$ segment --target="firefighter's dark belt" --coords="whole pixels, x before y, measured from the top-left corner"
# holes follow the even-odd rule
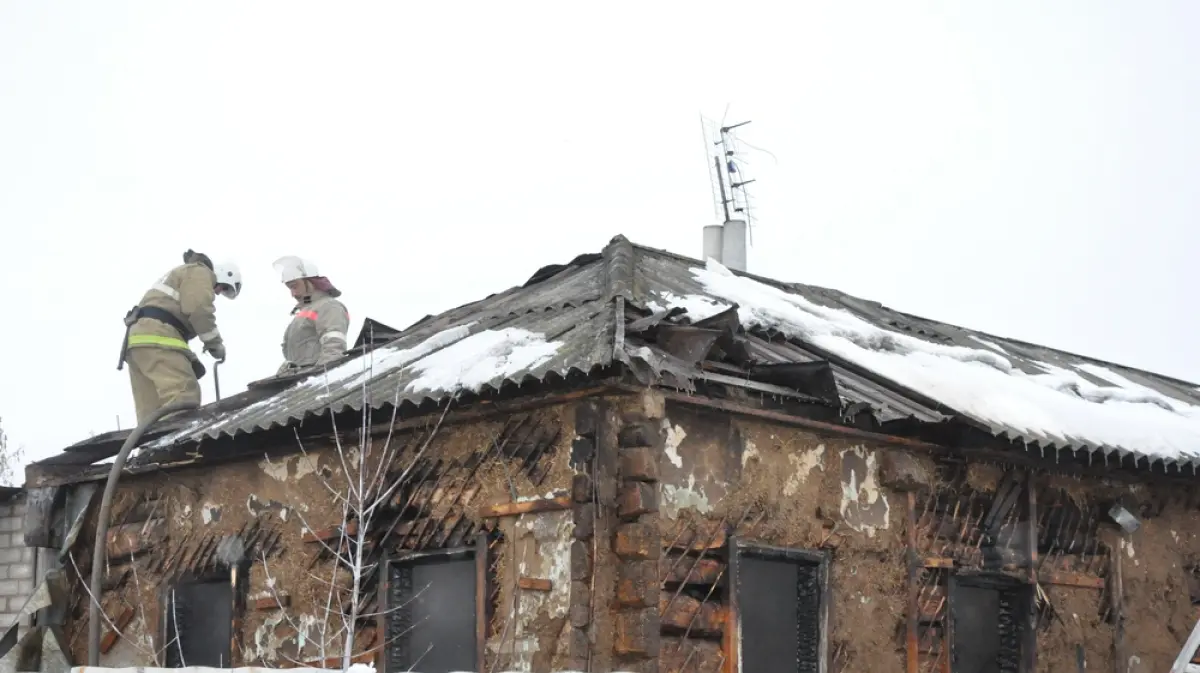
[[[135,308],[130,325],[138,319],[143,318],[148,318],[159,321],[171,327],[177,331],[186,343],[189,330],[177,317],[168,311],[157,307],[148,306]],[[206,374],[206,369],[198,357],[189,357],[194,374],[198,380],[203,378]]]
[[[157,307],[139,307],[136,311],[136,318],[150,318],[164,323],[175,329],[186,342],[189,329],[178,318],[168,311]]]

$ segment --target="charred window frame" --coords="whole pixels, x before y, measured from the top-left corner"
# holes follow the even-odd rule
[[[185,573],[162,585],[159,592],[161,641],[164,645],[163,658],[165,667],[170,668],[201,666],[230,669],[234,664],[237,637],[245,610],[245,602],[250,563],[244,561],[231,566],[222,564],[210,571]]]
[[[947,583],[947,603],[952,671],[979,671],[983,673],[1032,673],[1037,634],[1030,618],[1034,605],[1034,587],[1026,581],[1006,574],[991,572],[960,572],[950,574]]]
[[[743,542],[732,535],[728,543],[729,575],[729,618],[724,635],[724,654],[731,665],[726,670],[759,673],[825,673],[829,672],[829,625],[831,601],[829,580],[831,552],[778,547]],[[787,634],[791,642],[782,642],[778,624],[763,601],[753,599],[759,585],[770,581],[770,575],[761,571],[769,567],[770,563],[778,570],[795,567],[793,603],[795,611],[795,635]],[[774,641],[770,643],[757,643],[759,638]],[[782,591],[773,591],[774,596],[784,595]]]
[[[414,659],[422,655],[413,652],[413,613],[418,606],[413,601],[416,588],[412,586],[412,571],[416,568],[470,560],[474,583],[473,590],[473,645],[470,649],[474,662],[464,668],[456,668],[452,670],[481,670],[485,663],[487,631],[491,616],[489,600],[490,591],[488,534],[480,532],[472,545],[448,549],[406,553],[389,556],[380,564],[380,609],[376,620],[378,632],[384,635],[377,658],[377,668],[383,673],[411,670],[434,670],[421,663],[413,669]]]

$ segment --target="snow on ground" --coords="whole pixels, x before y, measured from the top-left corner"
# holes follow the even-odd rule
[[[671,307],[684,306],[693,321],[718,313],[733,303],[738,304],[742,325],[773,328],[853,362],[988,425],[1012,427],[1025,435],[1044,436],[1061,445],[1067,437],[1095,447],[1116,447],[1169,460],[1200,458],[1200,407],[1162,395],[1097,365],[1080,365],[1077,372],[1045,363],[1036,363],[1045,373],[1029,374],[1016,368],[997,345],[979,339],[989,350],[940,344],[881,328],[845,310],[817,305],[801,296],[735,274],[711,259],[705,268],[693,268],[691,272],[709,296],[664,296],[657,298]],[[1080,370],[1114,385],[1101,387],[1079,375]]]
[[[562,342],[547,342],[544,335],[518,328],[506,328],[481,331],[411,365],[409,369],[421,375],[406,386],[407,392],[469,390],[477,392],[483,384],[511,376],[523,370],[530,370],[548,361],[557,351]]]

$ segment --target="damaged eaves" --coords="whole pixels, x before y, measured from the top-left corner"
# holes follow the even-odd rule
[[[397,413],[385,407],[368,418],[373,436],[384,437],[390,432],[420,431],[441,422],[446,427],[482,420],[495,420],[562,401],[620,391],[616,370],[610,367],[596,369],[589,373],[573,372],[566,377],[548,376],[540,383],[506,385],[500,391],[485,395],[465,395],[452,401],[425,400],[421,405],[404,403]],[[209,466],[249,459],[260,459],[266,454],[273,459],[299,453],[302,445],[316,444],[333,436],[330,413],[313,413],[295,426],[277,425],[268,429],[204,439],[196,444],[179,444],[155,450],[147,455],[136,455],[126,464],[124,475],[143,474],[188,467]],[[89,464],[52,463],[45,461],[28,466],[26,486],[33,492],[55,489],[40,488],[105,479],[110,471],[111,463]],[[334,416],[338,428],[357,428],[362,422],[361,411],[349,410]],[[119,447],[119,440],[94,447],[99,460],[113,456]]]

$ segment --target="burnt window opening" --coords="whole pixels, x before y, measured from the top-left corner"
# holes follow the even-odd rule
[[[952,658],[952,670],[956,673],[1030,673],[1033,650],[1036,646],[1035,634],[1031,626],[1031,612],[1033,605],[1033,587],[1009,576],[984,574],[957,574],[950,577],[948,596]]]
[[[487,610],[482,597],[486,595],[486,537],[481,535],[475,546],[408,555],[383,564],[386,580],[384,620],[387,638],[384,650],[384,673],[419,670],[423,673],[446,673],[481,670],[483,634],[487,623]]]
[[[169,668],[176,668],[200,666],[219,668],[231,668],[231,647],[234,594],[230,579],[226,578],[179,582],[165,591],[163,598],[163,608],[166,636],[165,664]]]
[[[740,660],[740,670],[747,673],[824,673],[827,669],[828,634],[827,630],[829,555],[820,552],[752,545],[731,541],[731,558],[733,589],[733,603],[738,616],[740,637],[737,656]]]

